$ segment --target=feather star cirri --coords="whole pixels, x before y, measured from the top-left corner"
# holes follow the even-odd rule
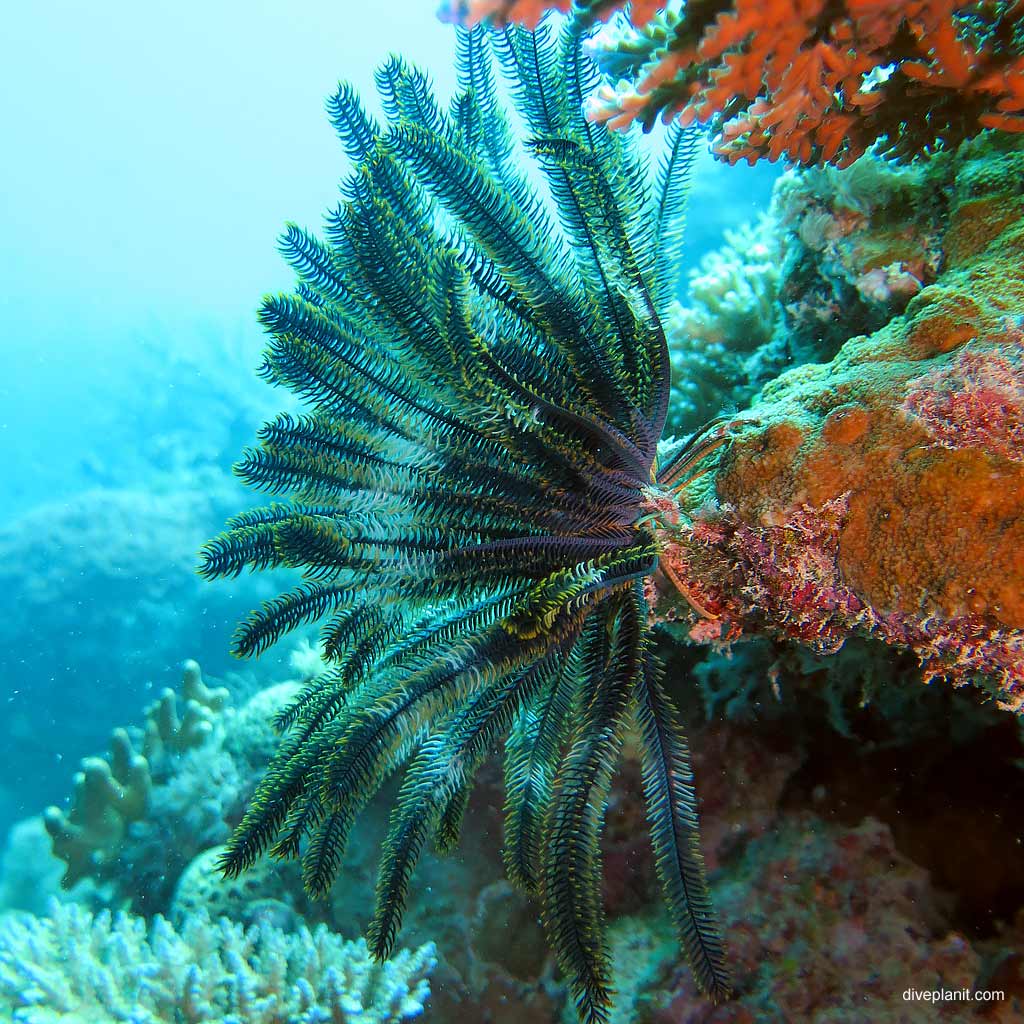
[[[728,994],[723,950],[705,881],[687,744],[652,650],[643,585],[658,563],[657,525],[676,508],[675,494],[714,443],[700,438],[663,466],[656,457],[669,395],[669,358],[660,316],[671,298],[694,135],[672,128],[653,173],[633,138],[584,121],[581,111],[596,76],[571,23],[513,30],[490,39],[478,29],[458,37],[459,90],[447,111],[438,106],[425,75],[394,58],[377,73],[386,122],[368,116],[352,89],[342,85],[327,107],[354,166],[322,241],[289,225],[281,247],[300,278],[296,292],[266,299],[260,317],[271,338],[261,374],[299,395],[308,411],[270,420],[236,468],[243,481],[288,499],[236,516],[204,550],[201,572],[211,578],[276,567],[301,569],[302,583],[249,616],[236,635],[237,654],[257,654],[297,625],[322,621],[322,651],[328,666],[275,721],[284,738],[223,858],[223,871],[238,875],[264,852],[302,860],[304,884],[316,896],[330,889],[358,814],[391,774],[405,771],[381,860],[369,945],[378,958],[392,951],[417,858],[431,839],[442,849],[455,845],[475,771],[503,739],[506,783],[504,858],[511,881],[537,898],[547,935],[587,1024],[607,1021],[612,989],[602,907],[600,839],[613,771],[627,730],[638,734],[650,833],[664,894],[697,981],[716,1000]],[[496,49],[550,198],[543,202],[527,175],[493,78],[491,48]]]

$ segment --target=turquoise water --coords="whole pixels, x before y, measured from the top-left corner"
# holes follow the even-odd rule
[[[287,220],[315,228],[335,199],[346,160],[324,113],[324,101],[341,77],[352,82],[376,109],[373,69],[394,51],[428,70],[441,97],[453,90],[453,31],[435,20],[429,4],[402,0],[378,15],[343,4],[304,5],[299,13],[274,4],[188,4],[149,13],[125,2],[87,11],[74,3],[19,8],[6,15],[7,56],[0,71],[7,106],[0,192],[2,199],[3,350],[0,511],[0,549],[9,552],[0,599],[0,658],[10,770],[0,784],[0,826],[63,798],[77,760],[103,748],[109,731],[177,677],[177,663],[195,656],[215,675],[240,668],[227,654],[228,637],[247,600],[229,587],[205,588],[191,577],[195,551],[237,503],[252,500],[234,489],[226,473],[263,418],[282,401],[253,374],[264,341],[253,313],[262,294],[291,286],[291,272],[276,252],[275,239]],[[720,241],[723,227],[745,221],[765,207],[775,168],[728,171],[707,158],[697,175],[685,258],[691,263]]]

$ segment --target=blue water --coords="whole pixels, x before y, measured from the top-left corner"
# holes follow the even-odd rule
[[[208,586],[192,576],[196,550],[247,498],[230,479],[229,466],[267,413],[283,402],[253,374],[262,342],[254,311],[262,293],[291,286],[291,275],[275,251],[275,239],[286,219],[313,226],[335,201],[345,159],[323,112],[323,101],[340,77],[353,81],[373,106],[372,69],[394,50],[429,69],[442,96],[452,89],[452,29],[436,22],[429,2],[402,0],[371,16],[371,6],[323,1],[300,5],[184,2],[153,10],[123,1],[88,6],[66,1],[6,10],[0,92],[6,99],[0,178],[3,372],[0,376],[0,686],[3,695],[0,836],[10,823],[65,798],[80,757],[104,751],[112,727],[140,720],[142,706],[161,688],[178,684],[180,661],[196,657],[214,677],[239,670],[226,651],[233,624],[274,582]],[[775,169],[726,169],[708,159],[698,166],[689,229],[689,261],[720,242],[723,227],[747,220],[765,206]]]

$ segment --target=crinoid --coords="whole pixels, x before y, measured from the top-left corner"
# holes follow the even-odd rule
[[[390,774],[405,769],[383,854],[369,941],[378,958],[392,950],[416,859],[431,838],[443,849],[455,844],[475,771],[504,737],[507,792],[505,854],[510,879],[537,896],[548,935],[586,1022],[605,1021],[611,995],[604,937],[599,842],[614,767],[627,729],[640,734],[650,830],[662,884],[696,978],[717,999],[728,985],[700,853],[688,749],[653,655],[642,585],[657,565],[656,517],[705,446],[687,450],[657,479],[654,466],[669,393],[669,359],[659,314],[669,300],[693,138],[673,132],[653,172],[631,138],[584,122],[580,112],[594,75],[570,26],[510,31],[494,42],[531,141],[527,145],[551,191],[542,202],[528,178],[492,79],[490,39],[476,31],[459,39],[460,89],[447,113],[439,109],[424,75],[394,58],[377,73],[388,124],[377,124],[343,85],[328,107],[355,166],[322,242],[290,225],[281,245],[301,279],[295,294],[267,298],[261,318],[271,337],[261,374],[301,396],[310,411],[273,419],[236,468],[244,481],[290,499],[239,516],[205,549],[202,572],[211,578],[280,565],[302,569],[303,582],[244,621],[235,639],[239,655],[255,654],[299,624],[323,620],[322,649],[329,666],[277,720],[285,737],[228,848],[222,868],[236,875],[263,853],[301,859],[307,889],[321,895],[332,885],[357,815]]]

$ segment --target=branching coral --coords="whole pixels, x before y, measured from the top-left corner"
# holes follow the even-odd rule
[[[142,919],[106,912],[94,916],[80,907],[53,902],[47,919],[11,915],[0,926],[0,1006],[17,1024],[96,1024],[100,1021],[144,1021],[148,1024],[316,1024],[329,1021],[376,1024],[405,1021],[419,1016],[429,995],[429,976],[437,962],[432,945],[399,953],[389,962],[375,965],[362,941],[344,942],[323,927],[287,934],[266,924],[247,928],[224,919],[214,922],[204,915],[191,916],[178,931],[159,916],[149,927]]]
[[[369,940],[373,953],[385,956],[395,941],[415,865],[428,842],[448,850],[456,843],[474,777],[497,741],[506,736],[506,863],[511,880],[538,897],[546,930],[585,1021],[603,1021],[610,996],[601,891],[600,838],[613,770],[628,729],[640,732],[649,830],[668,903],[699,982],[716,999],[727,991],[722,952],[704,879],[687,747],[650,646],[642,582],[658,561],[651,524],[674,507],[673,492],[706,450],[698,445],[664,467],[654,463],[668,404],[669,356],[662,324],[676,263],[688,141],[677,128],[652,182],[634,139],[585,122],[580,104],[594,73],[570,24],[554,39],[547,31],[506,33],[497,45],[558,220],[554,221],[514,159],[515,144],[498,101],[484,32],[460,37],[460,90],[448,112],[439,109],[423,74],[394,59],[378,75],[388,125],[371,120],[347,86],[331,101],[329,110],[357,169],[343,187],[344,205],[329,219],[327,244],[291,227],[283,246],[301,277],[297,294],[267,299],[262,318],[272,337],[262,373],[307,400],[310,412],[273,419],[238,467],[244,479],[291,501],[243,513],[203,553],[203,573],[214,578],[281,565],[303,570],[303,583],[255,613],[238,629],[237,653],[257,654],[298,624],[323,620],[322,646],[330,665],[277,720],[286,736],[224,856],[225,871],[239,874],[268,849],[278,857],[301,857],[308,890],[327,894],[360,811],[394,772],[406,768],[385,846]]]
[[[167,688],[145,711],[145,728],[117,729],[112,733],[108,757],[86,757],[74,779],[74,790],[69,811],[52,805],[44,813],[45,824],[52,841],[54,854],[67,865],[62,884],[66,889],[85,879],[112,887],[109,896],[116,905],[126,900],[136,906],[161,906],[176,878],[175,864],[179,869],[200,849],[227,837],[222,808],[242,785],[231,759],[220,755],[228,704],[228,690],[205,685],[198,664],[191,660],[184,663],[181,695]],[[168,843],[167,834],[151,826],[158,819],[161,828],[172,829],[176,841]]]
[[[666,430],[689,434],[722,411],[744,406],[775,368],[763,357],[781,313],[778,303],[781,251],[775,224],[763,219],[759,224],[727,232],[724,245],[704,258],[699,269],[691,272],[686,300],[673,306],[666,324],[672,367],[672,392]]]
[[[157,701],[145,710],[146,722],[142,753],[150,761],[176,754],[180,754],[204,744],[213,732],[216,718],[229,703],[229,692],[225,687],[210,688],[204,683],[199,665],[193,659],[184,663],[180,702],[177,694],[169,688],[164,690]]]
[[[872,146],[903,159],[954,145],[986,128],[1024,131],[1024,5],[1016,0],[965,3],[954,0],[919,0],[900,4],[879,0],[673,0],[659,13],[652,3],[631,5],[632,25],[621,16],[592,40],[598,62],[620,82],[602,88],[590,101],[589,116],[620,127],[638,119],[648,128],[658,116],[710,122],[718,133],[715,151],[730,161],[787,158],[802,165],[829,162],[845,167]],[[483,18],[499,25],[509,18],[534,18],[541,4],[468,2],[460,12],[471,21]],[[586,0],[576,6],[583,17],[606,16],[624,3]]]

